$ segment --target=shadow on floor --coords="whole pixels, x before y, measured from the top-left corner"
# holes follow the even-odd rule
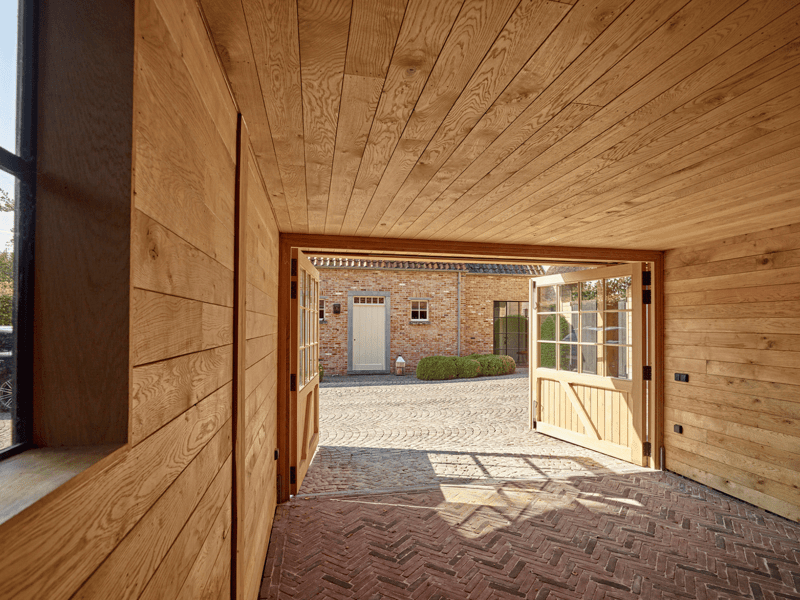
[[[278,508],[260,598],[356,598],[364,600],[394,599],[529,598],[537,600],[572,598],[800,598],[800,526],[666,472],[649,471],[644,473],[591,475],[494,485],[444,485],[432,490],[333,498],[298,498]]]

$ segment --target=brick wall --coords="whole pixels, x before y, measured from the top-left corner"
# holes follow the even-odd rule
[[[407,373],[413,373],[421,357],[439,354],[455,356],[457,352],[457,271],[433,271],[327,268],[319,268],[321,280],[321,298],[325,300],[326,320],[320,326],[320,358],[327,375],[344,375],[347,371],[348,331],[348,291],[378,291],[390,293],[390,358],[392,367],[399,354],[405,359]],[[462,309],[461,355],[476,353],[491,353],[493,349],[493,300],[512,300],[527,301],[529,276],[497,276],[468,274],[462,273]],[[429,324],[411,323],[411,298],[429,298]],[[333,314],[333,303],[341,304],[341,314]]]
[[[462,355],[491,353],[493,349],[493,330],[494,318],[493,311],[494,301],[519,301],[528,302],[530,276],[488,275],[462,275],[462,313],[461,317],[462,327]]]

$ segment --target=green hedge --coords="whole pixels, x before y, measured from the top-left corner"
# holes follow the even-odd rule
[[[459,357],[455,359],[457,375],[458,378],[472,378],[476,377],[482,373],[481,364],[476,360],[465,357]]]
[[[542,320],[540,327],[540,334],[539,339],[541,340],[540,353],[540,366],[547,368],[556,368],[555,356],[556,352],[556,344],[555,339],[561,340],[568,336],[570,332],[570,326],[566,319],[559,317],[560,323],[560,331],[558,336],[554,335],[556,315],[552,315]],[[569,347],[562,347],[561,358],[562,366],[565,360],[569,361]],[[546,341],[553,339],[552,344]]]
[[[447,380],[456,378],[457,374],[456,360],[454,357],[436,356],[422,358],[417,366],[416,375],[418,379],[427,380]]]
[[[515,360],[509,356],[489,354],[485,355],[476,354],[466,357],[456,357],[434,356],[421,359],[417,366],[416,375],[418,379],[427,380],[445,380],[457,378],[471,378],[479,376],[493,376],[514,373],[516,368]]]

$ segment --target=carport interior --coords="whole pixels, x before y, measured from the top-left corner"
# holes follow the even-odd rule
[[[403,596],[449,595],[442,582],[456,582],[451,596],[570,597],[789,597],[800,595],[798,572],[800,368],[800,263],[800,3],[793,0],[103,0],[23,2],[35,19],[29,94],[33,157],[10,156],[37,195],[32,269],[25,416],[13,425],[30,435],[3,463],[1,538],[4,566],[0,598],[255,598],[268,595]],[[475,489],[448,488],[347,499],[289,500],[294,455],[309,462],[316,434],[307,397],[292,400],[291,249],[361,253],[651,264],[654,310],[650,428],[667,470]],[[273,530],[271,562],[283,575],[263,583],[263,566]]]

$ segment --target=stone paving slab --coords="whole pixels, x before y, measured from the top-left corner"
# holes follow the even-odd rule
[[[265,599],[351,598],[361,600],[529,598],[533,600],[667,598],[800,600],[800,525],[671,474],[644,469],[530,431],[527,426],[527,379],[513,376],[500,380],[477,380],[389,385],[389,380],[324,383],[321,395],[321,443],[298,496],[278,507],[259,597]]]

